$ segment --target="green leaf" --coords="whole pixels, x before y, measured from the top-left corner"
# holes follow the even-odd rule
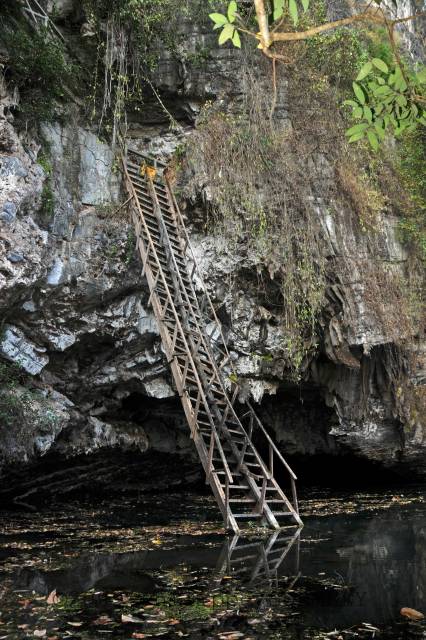
[[[372,112],[369,106],[364,106],[363,110],[363,114],[366,120],[370,123],[372,123]]]
[[[219,27],[228,23],[228,20],[226,16],[219,13],[213,13],[209,14],[210,19],[215,23],[215,29]]]
[[[373,67],[373,66],[372,62],[366,62],[368,63],[364,64],[356,78],[357,81],[361,81],[363,79],[372,71]]]
[[[241,41],[240,36],[237,30],[235,30],[235,31],[232,38],[232,42],[236,48],[241,48]]]
[[[283,15],[284,7],[284,0],[274,0],[273,5],[273,19],[274,21],[279,19]]]
[[[352,83],[352,84],[354,92],[359,102],[363,105],[364,105],[366,101],[364,92],[360,86],[355,82]]]
[[[350,143],[358,141],[364,137],[364,132],[359,132],[359,133],[352,135],[349,139],[349,141]]]
[[[238,10],[237,3],[235,0],[231,0],[230,4],[229,2],[227,13],[229,22],[232,23],[235,21],[236,14]]]
[[[374,94],[377,96],[384,96],[389,95],[392,91],[392,90],[389,86],[385,85],[383,85],[374,91]]]
[[[354,118],[359,119],[363,117],[363,108],[359,106],[354,109],[353,114],[352,114]]]
[[[346,106],[357,107],[358,105],[359,104],[352,100],[346,100],[341,104],[344,106]]]
[[[298,10],[296,0],[289,0],[289,12],[295,26],[298,24]]]
[[[367,133],[367,137],[370,144],[374,151],[377,151],[379,146],[379,144],[376,135],[370,130],[368,130]]]
[[[232,24],[228,23],[223,27],[218,40],[219,44],[220,45],[226,42],[227,40],[232,39],[235,30]]]
[[[368,123],[361,123],[356,125],[355,125],[346,131],[346,136],[351,136],[360,133],[360,132],[364,133],[367,128],[369,127]]]
[[[407,99],[402,95],[398,95],[396,98],[396,100],[397,104],[401,107],[405,107],[407,104]]]
[[[305,12],[307,12],[309,8],[310,0],[301,0],[302,5]]]
[[[387,64],[382,60],[378,58],[373,58],[372,61],[373,65],[378,69],[384,73],[388,73],[389,70]]]
[[[417,73],[416,76],[417,81],[421,84],[425,84],[426,82],[426,66],[425,68]]]
[[[381,140],[384,140],[385,136],[385,132],[383,124],[384,124],[382,120],[380,119],[379,119],[374,122],[374,126],[376,131],[378,135]]]

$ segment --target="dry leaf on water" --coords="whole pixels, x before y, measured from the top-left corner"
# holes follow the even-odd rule
[[[57,596],[56,589],[55,589],[48,595],[47,600],[47,604],[57,604],[60,600],[59,596]]]
[[[40,630],[36,630],[38,629],[34,630],[33,635],[36,637],[45,637],[47,633],[47,631],[46,629]]]
[[[121,622],[124,623],[142,623],[143,621],[142,619],[135,617],[137,616],[133,616],[130,614],[128,615],[122,614],[121,618]]]
[[[400,614],[405,617],[409,619],[418,621],[424,619],[424,614],[414,609],[406,607],[405,607],[400,610]]]
[[[74,627],[78,627],[82,626],[83,622],[72,622],[68,621],[67,624]]]
[[[110,617],[106,615],[102,615],[95,620],[93,622],[94,625],[107,625],[112,623],[113,621]]]
[[[134,632],[132,635],[132,638],[141,639],[146,638],[146,635],[143,633]]]

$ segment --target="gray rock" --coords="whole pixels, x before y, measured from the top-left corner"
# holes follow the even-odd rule
[[[0,158],[0,177],[16,176],[19,177],[28,177],[28,172],[24,165],[22,161],[19,157],[8,156]]]
[[[12,263],[19,263],[24,261],[25,259],[24,255],[22,253],[13,251],[7,254],[7,259]]]
[[[34,375],[40,373],[42,369],[46,366],[49,361],[49,357],[45,353],[45,349],[37,346],[29,339],[28,339],[20,328],[8,324],[5,329],[3,338],[0,344],[0,353],[7,359],[19,365],[28,373]]]
[[[1,219],[5,222],[9,224],[13,222],[15,220],[17,211],[17,207],[16,206],[13,202],[8,201],[3,204],[2,212],[0,216]]]

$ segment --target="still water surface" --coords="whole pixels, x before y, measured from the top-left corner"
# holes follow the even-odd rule
[[[213,638],[223,640],[281,638],[426,638],[426,625],[402,619],[400,609],[407,606],[426,613],[426,506],[422,488],[410,491],[335,498],[326,494],[307,496],[302,505],[307,513],[303,530],[288,529],[268,537],[255,532],[240,538],[223,536],[214,520],[214,506],[204,496],[194,499],[193,508],[185,513],[185,505],[177,512],[179,501],[188,506],[187,498],[165,496],[150,510],[149,501],[98,508],[76,506],[67,514],[57,510],[38,514],[4,514],[0,531],[0,639],[47,638]],[[171,525],[167,518],[167,508],[178,514]]]

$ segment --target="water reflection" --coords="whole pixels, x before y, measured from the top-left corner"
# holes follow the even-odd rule
[[[300,528],[290,535],[283,531],[276,531],[268,538],[252,541],[248,541],[237,535],[226,540],[223,544],[217,563],[217,571],[219,575],[226,573],[239,579],[242,583],[254,584],[265,583],[270,585],[277,584],[279,572],[283,575],[284,571],[291,571],[289,564],[283,562],[292,554],[292,573],[295,577],[293,585],[299,575],[300,534],[303,528]]]
[[[56,548],[54,561],[63,560],[63,568],[52,570],[21,566],[8,573],[11,593],[32,592],[45,595],[56,589],[59,595],[78,595],[93,590],[108,596],[119,591],[137,595],[131,609],[140,612],[147,604],[165,609],[170,618],[183,619],[185,614],[210,616],[217,603],[221,610],[237,612],[239,625],[248,633],[247,621],[262,617],[262,624],[292,625],[312,629],[348,629],[364,621],[385,626],[400,620],[399,612],[402,607],[411,607],[426,612],[426,509],[422,507],[414,509],[394,509],[384,513],[326,517],[308,520],[303,530],[278,531],[265,538],[224,537],[217,535],[179,536],[157,549],[120,553],[83,552],[74,559],[61,556]],[[101,611],[114,615],[116,605],[103,603]],[[256,637],[262,637],[256,627]],[[22,562],[18,554],[16,564]]]
[[[165,586],[153,576],[153,571],[163,571],[185,565],[196,571],[201,569],[210,571],[213,583],[219,584],[225,574],[235,577],[241,583],[258,584],[262,583],[270,585],[277,582],[279,570],[283,571],[283,564],[291,552],[295,576],[299,571],[299,557],[300,529],[290,535],[278,530],[268,538],[249,541],[236,535],[232,538],[225,538],[221,545],[203,546],[194,546],[194,541],[189,537],[184,537],[179,547],[168,550],[161,549],[127,553],[110,553],[106,554],[88,553],[82,554],[69,568],[52,571],[45,571],[29,568],[20,569],[14,579],[14,588],[30,590],[45,595],[56,589],[58,593],[71,594],[82,593],[93,588],[102,589],[119,589],[137,591],[144,593],[154,593]],[[207,539],[196,540],[199,544],[208,543]]]

